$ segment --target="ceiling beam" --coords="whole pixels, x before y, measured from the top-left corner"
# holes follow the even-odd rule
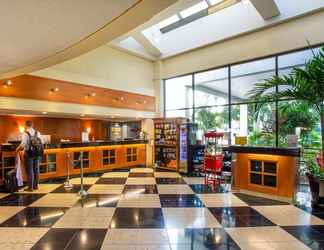
[[[266,20],[267,20],[280,15],[280,11],[277,5],[274,0],[250,0],[250,1],[255,8],[265,21]]]
[[[151,43],[149,39],[147,39],[141,32],[137,32],[132,35],[132,36],[137,42],[141,44],[146,51],[153,56],[157,58],[159,58],[162,54],[160,50]]]

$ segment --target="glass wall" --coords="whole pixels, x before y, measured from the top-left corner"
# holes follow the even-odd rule
[[[298,139],[298,144],[305,149],[311,148],[314,149],[319,149],[321,145],[320,121],[317,113],[306,104],[302,102],[294,100],[289,101],[280,101],[278,104],[278,110],[279,118],[278,125],[279,129],[278,134],[279,146],[288,146],[288,141],[287,139],[289,135],[297,135]],[[280,76],[289,74],[295,68],[305,68],[305,63],[313,57],[313,53],[319,53],[319,48],[312,50],[307,50],[286,54],[287,55],[278,56],[278,73]],[[285,89],[279,87],[279,91]]]
[[[270,146],[288,146],[288,135],[297,135],[299,144],[303,147],[320,147],[320,125],[318,115],[304,104],[296,101],[278,100],[272,103],[255,103],[249,98],[250,92],[257,83],[276,75],[285,75],[290,73],[294,67],[304,67],[306,61],[312,58],[314,53],[318,53],[319,47],[312,50],[307,49],[295,52],[228,66],[201,72],[193,73],[189,75],[165,80],[165,117],[186,117],[199,124],[200,134],[208,130],[215,130],[227,132],[231,132],[231,143],[235,143],[235,136],[247,136],[249,145]],[[270,92],[284,90],[273,88]]]

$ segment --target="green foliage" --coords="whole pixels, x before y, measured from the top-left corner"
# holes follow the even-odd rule
[[[309,173],[316,177],[318,177],[322,180],[324,180],[324,169],[319,167],[319,166],[316,161],[316,159],[318,152],[314,151],[310,152],[309,151],[306,155],[305,153],[303,158],[306,165]]]
[[[294,68],[290,74],[282,76],[274,76],[261,82],[256,84],[254,89],[249,92],[250,98],[254,101],[268,102],[282,100],[293,100],[298,101],[304,106],[299,106],[299,108],[307,108],[309,110],[314,110],[321,122],[321,127],[322,151],[324,154],[324,47],[322,47],[319,53],[315,55],[311,60],[307,61],[304,68]],[[307,112],[303,113],[297,111],[298,113],[293,114],[293,112],[286,112],[286,115],[290,118],[285,128],[287,130],[291,130],[293,125],[299,124],[314,127],[315,120],[311,113]],[[277,92],[270,92],[269,90],[278,87],[279,91]],[[310,169],[313,167],[312,163],[308,161]]]
[[[212,112],[207,109],[200,109],[196,114],[196,120],[198,124],[199,127],[204,131],[206,131],[212,128],[215,128],[216,126],[216,118],[217,114]]]

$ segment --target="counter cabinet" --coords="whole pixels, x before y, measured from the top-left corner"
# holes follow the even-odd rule
[[[279,151],[278,148],[272,151],[277,153],[271,154],[271,148],[267,148],[266,151],[261,148],[253,147],[248,148],[244,147],[240,148],[236,147],[229,148],[235,155],[233,173],[234,178],[233,187],[239,191],[245,191],[258,193],[268,195],[272,197],[287,200],[292,200],[296,190],[296,185],[298,181],[298,175],[299,157],[297,148],[293,150],[289,149]]]
[[[137,144],[110,145],[102,146],[77,147],[65,148],[53,148],[44,150],[44,155],[40,164],[40,179],[47,179],[67,176],[68,171],[70,175],[80,175],[81,164],[80,155],[83,151],[83,162],[84,172],[87,173],[102,172],[111,170],[116,168],[129,167],[133,167],[146,164],[146,144]],[[7,172],[15,168],[15,163],[16,153],[13,151],[0,152],[0,179],[2,182]],[[26,177],[25,170],[23,167],[24,177]],[[23,154],[21,154],[21,158],[23,161]]]

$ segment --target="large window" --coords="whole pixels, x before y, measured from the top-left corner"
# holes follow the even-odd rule
[[[276,126],[275,111],[275,103],[250,103],[248,104],[235,105],[231,106],[231,120],[232,142],[235,143],[235,136],[247,136],[249,145],[270,146],[275,146],[275,139],[276,135],[275,130]]]
[[[195,100],[195,107],[199,108],[200,107],[208,106],[221,105],[228,104],[228,67],[224,68],[208,71],[200,73],[194,74],[194,78],[195,86],[194,84],[195,94],[194,92]]]
[[[254,88],[256,83],[263,81],[265,79],[269,78],[275,74],[275,58],[268,58],[270,59],[259,60],[246,63],[242,64],[235,65],[231,67],[231,103],[244,103],[249,102],[249,92]],[[275,89],[271,90],[275,92]]]
[[[255,84],[276,75],[289,74],[294,67],[304,67],[306,61],[312,58],[313,54],[318,52],[319,48],[311,50],[307,49],[300,51],[272,57],[224,67],[165,80],[165,117],[186,117],[199,124],[200,133],[210,130],[215,130],[227,132],[231,132],[231,142],[235,143],[235,136],[247,136],[249,145],[272,146],[287,146],[288,135],[293,134],[298,136],[299,146],[305,147],[320,147],[320,128],[318,115],[302,103],[291,100],[276,100],[272,103],[255,103],[249,97],[249,92],[254,88]],[[269,91],[278,91],[283,90],[274,88]]]
[[[168,110],[174,110],[188,108],[192,108],[193,102],[192,78],[192,75],[188,75],[188,76],[179,77],[168,80],[165,81],[165,109]]]
[[[288,135],[296,135],[298,139],[298,144],[305,149],[308,148],[312,148],[316,149],[321,147],[321,136],[319,115],[306,104],[295,100],[289,101],[280,101],[278,104],[278,110],[279,118],[278,125],[279,129],[278,134],[279,146],[288,146]],[[314,53],[318,53],[319,49],[309,50],[301,51],[280,56],[278,56],[278,71],[279,75],[287,75],[295,68],[304,68],[306,62],[312,58]],[[283,91],[283,88],[279,89]]]

